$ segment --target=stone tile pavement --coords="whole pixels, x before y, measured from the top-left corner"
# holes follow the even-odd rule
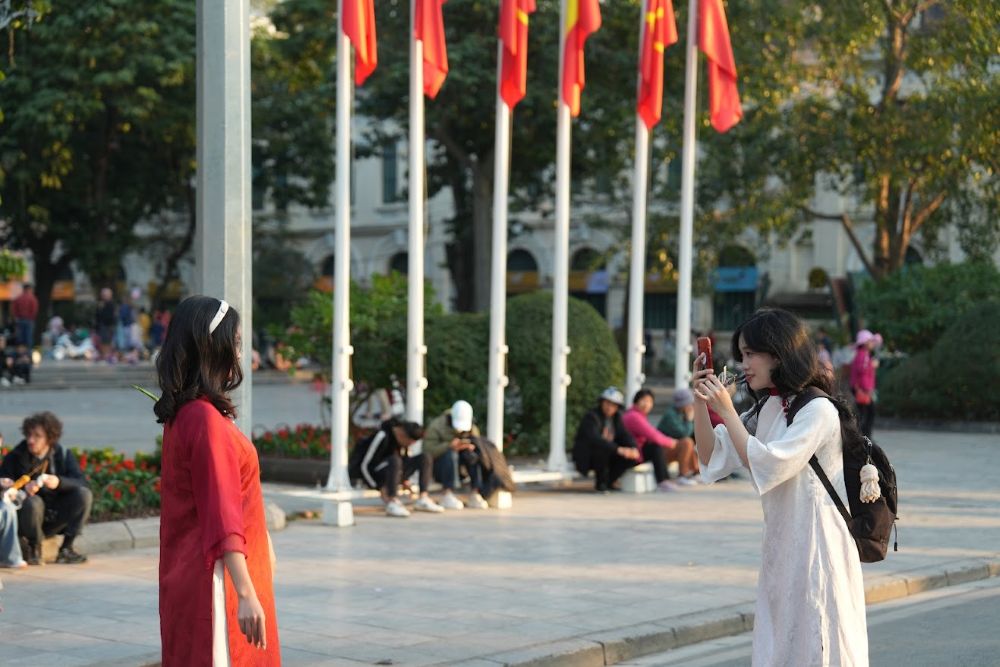
[[[759,561],[761,509],[749,482],[735,481],[671,494],[598,496],[576,489],[528,490],[516,496],[513,510],[414,515],[410,520],[388,519],[375,507],[356,506],[357,526],[342,530],[312,521],[296,521],[273,536],[279,561],[275,587],[285,665],[457,665],[539,664],[601,665],[706,636],[705,632],[732,632],[748,626]],[[897,432],[877,433],[897,468],[901,487],[900,551],[881,564],[864,566],[872,601],[1000,572],[1000,488],[993,477],[1000,473],[1000,436],[990,435]],[[51,565],[3,575],[5,587],[0,596],[6,609],[0,616],[0,665],[141,665],[158,659],[156,548],[144,548],[96,556],[81,568]],[[268,495],[281,503],[280,487],[268,487]]]

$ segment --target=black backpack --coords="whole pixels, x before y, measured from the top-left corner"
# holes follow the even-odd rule
[[[861,561],[867,563],[883,561],[886,557],[890,533],[894,530],[897,517],[897,491],[895,471],[884,451],[867,437],[850,437],[842,425],[844,477],[850,508],[849,513],[814,454],[808,462],[830,495],[847,524],[857,546]],[[861,468],[867,464],[873,464],[878,471],[880,497],[872,502],[861,502]],[[832,400],[829,395],[815,387],[809,387],[793,400],[787,411],[787,423],[790,427],[796,413],[815,398],[826,398]],[[844,414],[838,406],[838,411],[843,425]],[[898,552],[898,543],[894,541],[893,550]]]

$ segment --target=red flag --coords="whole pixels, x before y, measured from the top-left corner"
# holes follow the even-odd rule
[[[509,108],[513,109],[526,93],[526,80],[529,16],[536,10],[535,0],[501,0],[499,23],[499,36],[503,45],[501,65],[500,95]]]
[[[436,96],[445,80],[449,69],[442,9],[445,0],[416,0],[414,35],[416,39],[422,42],[424,94],[432,99]]]
[[[374,0],[342,0],[342,10],[344,14],[342,18],[343,30],[352,43],[355,51],[355,77],[356,85],[362,85],[369,75],[373,72],[377,65],[377,50],[374,8]]]
[[[705,53],[708,60],[708,67],[710,94],[710,110],[711,122],[718,132],[724,133],[740,121],[743,115],[737,87],[737,73],[724,8],[721,0],[700,0],[699,48]]]
[[[601,27],[601,15],[598,0],[567,0],[566,35],[564,49],[562,95],[563,101],[569,106],[572,116],[578,116],[580,111],[580,96],[585,84],[584,65],[584,44],[588,37]]]
[[[664,59],[664,49],[678,41],[675,18],[671,0],[647,0],[646,4],[645,19],[642,34],[642,44],[639,71],[640,78],[637,112],[649,130],[660,121],[662,107]]]

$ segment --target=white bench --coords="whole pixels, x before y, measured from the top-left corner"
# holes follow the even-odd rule
[[[656,490],[656,482],[653,470],[652,464],[648,462],[644,462],[628,470],[621,479],[620,485],[623,492],[630,493],[648,493]]]

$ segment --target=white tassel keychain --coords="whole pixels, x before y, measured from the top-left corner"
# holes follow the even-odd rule
[[[861,483],[860,500],[864,503],[870,503],[874,502],[881,497],[879,482],[879,476],[877,468],[873,464],[869,463],[861,467],[860,474]]]

